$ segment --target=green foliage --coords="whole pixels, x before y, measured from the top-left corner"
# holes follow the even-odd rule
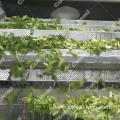
[[[8,103],[9,107],[11,107],[13,103],[17,100],[18,96],[21,95],[23,96],[23,92],[24,91],[21,90],[13,92],[8,95]]]
[[[76,28],[72,29],[74,28],[66,28],[60,25],[54,24],[40,24],[42,23],[38,24],[39,25],[29,23],[29,24],[22,21],[20,24],[20,22],[16,23],[18,22],[14,23],[5,24],[5,23],[0,25],[0,28],[3,29],[29,29],[33,30],[31,29],[45,30],[69,30],[67,31],[72,30],[80,31],[80,30]]]
[[[0,120],[5,120],[2,118],[0,118]]]
[[[103,28],[101,31],[106,32],[110,32],[110,30],[108,29]]]
[[[24,17],[14,16],[10,19],[5,21],[6,22],[19,22],[32,23],[47,23],[60,24],[60,20],[59,19],[46,21],[42,20],[40,20],[37,18],[30,18],[30,17],[26,15],[22,16]]]
[[[86,82],[86,79],[81,79],[81,78],[77,81],[73,82],[69,82],[69,90],[72,89],[78,89],[83,88],[84,82]]]
[[[33,113],[36,111],[40,113],[42,113],[43,117],[46,114],[51,114],[54,116],[58,117],[58,115],[60,115],[64,112],[66,111],[66,115],[67,114],[71,116],[75,116],[77,118],[82,118],[86,120],[92,120],[97,117],[98,119],[99,120],[105,120],[103,119],[109,120],[110,117],[114,117],[116,115],[120,114],[120,99],[116,100],[115,97],[116,95],[111,92],[110,93],[110,97],[108,98],[104,96],[96,96],[85,94],[82,93],[82,94],[75,98],[71,96],[67,95],[67,99],[62,102],[63,103],[58,103],[57,98],[54,97],[47,94],[46,96],[41,99],[40,98],[39,96],[35,96],[29,95],[28,97],[28,95],[23,98],[28,105],[28,110]],[[38,101],[36,105],[35,101]],[[56,108],[56,107],[58,107],[57,111]],[[106,107],[107,106],[109,107]]]
[[[61,24],[60,19],[53,19],[55,20],[50,19],[45,21],[46,20],[41,20],[37,18],[30,18],[30,17],[26,15],[22,16],[24,17],[14,16],[10,19],[8,21],[8,19],[4,22],[9,22],[9,24],[2,23],[0,26],[1,29],[32,29],[47,30],[63,30],[78,31],[87,31],[87,29],[82,29],[82,30],[75,28],[66,28],[61,25],[59,24]],[[102,32],[110,32],[110,29],[103,28],[101,31]],[[83,22],[82,25],[87,25],[87,22]],[[120,32],[120,30],[114,30],[114,32]],[[116,24],[118,26],[120,26],[117,22]]]
[[[87,22],[83,22],[83,25],[87,25]]]
[[[65,28],[62,26],[57,24],[60,24],[60,20],[59,19],[55,20],[43,21],[45,20],[40,20],[36,18],[31,18],[26,15],[22,17],[16,16],[14,16],[10,19],[4,22],[9,22],[9,24],[4,24],[6,23],[1,24],[0,27],[2,29],[32,29],[47,30],[75,30],[79,31],[79,29],[75,28]]]

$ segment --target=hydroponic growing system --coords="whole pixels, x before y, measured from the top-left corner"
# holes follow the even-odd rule
[[[74,119],[83,120],[120,120],[120,105],[119,92],[120,70],[120,31],[119,22],[113,21],[99,21],[81,20],[83,21],[75,20],[65,20],[43,19],[31,18],[26,15],[22,17],[13,17],[8,19],[0,24],[0,55],[1,59],[0,70],[0,80],[4,82],[5,81],[9,81],[14,90],[15,91],[8,95],[8,101],[10,108],[7,112],[3,114],[2,111],[0,114],[1,119],[9,117],[12,120],[16,120],[20,119],[27,120],[37,119],[44,120],[58,120],[62,119],[67,120],[76,120]],[[1,111],[7,103],[5,105],[1,104]],[[17,89],[18,87],[25,88],[21,90]],[[41,94],[42,89],[46,90]],[[35,89],[29,86],[37,87]]]

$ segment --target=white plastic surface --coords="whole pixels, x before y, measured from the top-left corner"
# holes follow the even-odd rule
[[[14,33],[15,36],[23,36],[30,35],[30,30],[24,29],[0,29],[0,35],[4,35],[3,34],[7,35],[11,33]]]

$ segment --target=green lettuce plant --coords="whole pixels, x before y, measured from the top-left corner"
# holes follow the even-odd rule
[[[66,95],[67,97],[68,98],[61,103],[58,103],[57,98],[54,97],[49,95],[45,95],[47,96],[41,100],[38,104],[35,104],[34,100],[39,100],[39,96],[35,96],[29,95],[25,96],[23,99],[28,105],[28,111],[32,112],[36,111],[45,116],[45,114],[51,114],[57,119],[59,115],[62,115],[62,113],[66,112],[66,114],[70,116],[74,116],[76,118],[82,118],[86,120],[92,120],[96,118],[98,118],[98,120],[104,120],[104,119],[108,120],[112,120],[115,116],[120,114],[120,99],[117,99],[116,101],[115,97],[116,96],[114,93],[110,92],[110,94],[109,98],[104,96],[93,95],[83,94],[83,93],[81,94],[77,97],[76,98],[69,95]],[[58,109],[55,108],[57,107]],[[104,106],[104,110],[103,108]],[[109,107],[106,107],[107,106]]]
[[[56,19],[52,20],[51,19],[44,21],[46,20],[41,20],[37,18],[30,18],[29,16],[25,15],[23,17],[15,16],[11,17],[11,18],[6,20],[4,24],[3,22],[0,26],[1,29],[31,29],[35,30],[33,29],[44,30],[69,30],[73,31],[71,30],[76,31],[87,31],[87,29],[83,29],[71,28],[73,27],[69,28],[66,28],[61,25],[57,25],[60,24],[60,19]],[[100,30],[102,32],[110,32],[110,29],[102,28],[104,29]],[[87,22],[83,22],[82,26],[83,25],[87,25]],[[114,30],[114,32],[119,32],[119,30]],[[7,23],[6,25],[6,22],[9,22],[9,24]]]

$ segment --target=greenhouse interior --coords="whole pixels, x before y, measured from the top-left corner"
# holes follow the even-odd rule
[[[0,3],[0,120],[120,120],[120,17],[120,0],[1,0]]]

